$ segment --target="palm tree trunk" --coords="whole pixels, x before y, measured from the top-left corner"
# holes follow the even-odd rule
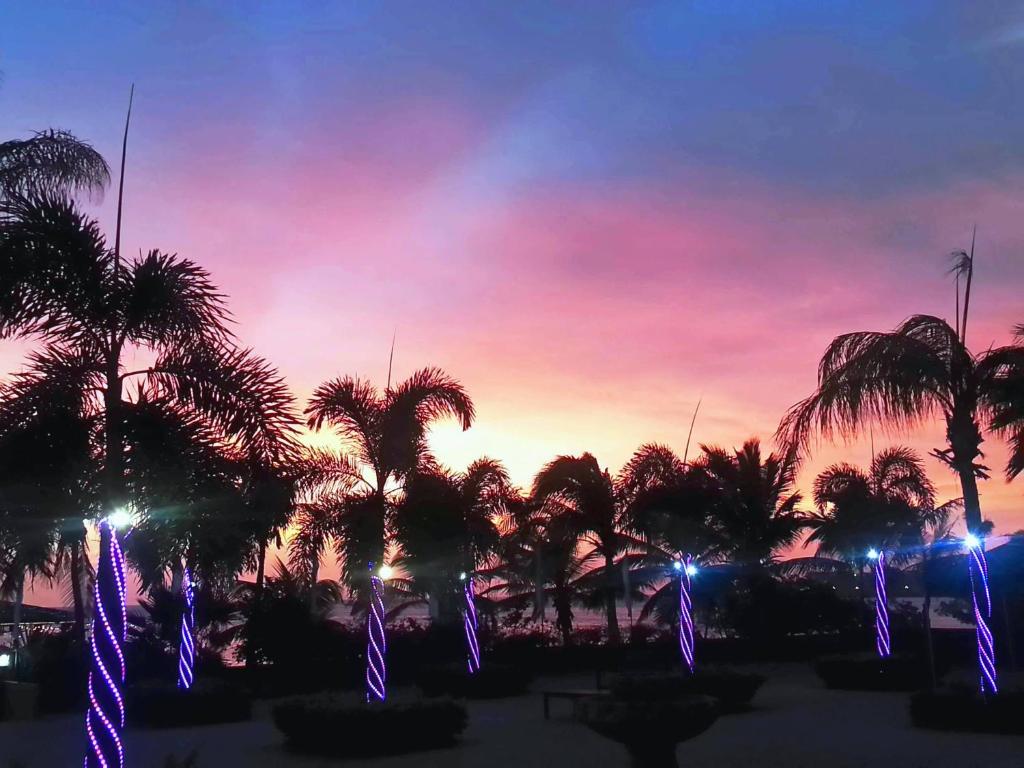
[[[106,379],[106,387],[104,391],[105,463],[106,486],[105,491],[108,507],[105,511],[108,515],[124,503],[124,454],[121,417],[122,393],[122,382],[119,376],[118,363],[119,356],[116,352],[111,354]]]
[[[311,613],[314,613],[316,609],[316,595],[317,589],[320,557],[318,553],[311,557],[310,570],[311,577],[309,587],[309,608]]]
[[[84,643],[85,639],[85,607],[82,589],[83,585],[82,572],[82,559],[81,543],[73,540],[70,545],[70,572],[73,612],[75,628],[75,639]]]
[[[567,594],[561,589],[556,589],[554,597],[554,605],[556,613],[556,622],[562,637],[563,646],[569,646],[573,644],[573,632],[571,606],[571,602]]]
[[[616,645],[620,644],[621,637],[617,620],[616,603],[616,577],[614,563],[614,554],[605,554],[605,570],[607,582],[605,603],[608,637],[609,644]]]
[[[267,547],[267,540],[261,540],[260,543],[255,581],[254,598],[254,602],[257,607],[260,605],[264,589],[265,579],[265,566]]]
[[[962,489],[965,517],[968,530],[972,532],[980,532],[982,525],[982,519],[977,479],[972,468],[968,467],[964,469],[957,469]]]
[[[22,611],[24,599],[24,589],[25,573],[22,569],[18,577],[12,609],[12,644],[16,652],[23,645],[21,635],[21,625]]]

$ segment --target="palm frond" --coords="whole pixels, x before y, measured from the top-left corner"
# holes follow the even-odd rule
[[[65,131],[50,129],[33,134],[32,138],[0,142],[0,198],[20,194],[56,193],[65,194],[84,192],[99,198],[110,179],[109,167],[101,155],[90,145]]]
[[[812,435],[816,432],[827,438],[851,435],[866,424],[873,422],[899,429],[915,426],[938,409],[947,410],[952,407],[952,366],[970,365],[970,361],[954,330],[943,319],[917,314],[890,333],[860,332],[841,335],[830,344],[819,364],[817,391],[793,407],[785,416],[776,435],[777,442],[789,449],[806,449]]]
[[[147,255],[132,263],[123,275],[124,330],[128,338],[139,343],[161,347],[169,344],[208,343],[227,340],[230,334],[227,327],[229,316],[224,303],[224,297],[212,282],[207,271],[187,259],[151,250]]]

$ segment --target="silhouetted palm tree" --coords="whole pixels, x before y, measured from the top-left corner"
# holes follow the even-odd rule
[[[98,418],[104,508],[109,511],[128,503],[126,480],[126,390],[130,381],[144,382],[144,390],[200,418],[253,466],[271,465],[294,450],[295,415],[292,398],[280,376],[265,361],[233,345],[223,300],[206,272],[191,261],[154,251],[126,263],[108,246],[96,222],[83,215],[72,200],[47,194],[11,198],[0,205],[0,336],[29,335],[44,341],[44,348],[30,357],[28,371],[15,382],[13,395],[26,408],[45,409],[54,391],[68,389],[97,396],[83,399],[83,416]],[[130,350],[153,356],[151,365],[126,371],[122,363]],[[143,518],[151,511],[139,508],[135,511]]]
[[[508,500],[498,523],[500,537],[497,560],[484,572],[490,584],[481,592],[484,599],[498,608],[521,610],[532,603],[532,621],[543,620],[549,600],[555,612],[555,622],[565,646],[573,643],[573,605],[584,602],[586,592],[592,591],[592,586],[585,585],[588,569],[578,548],[578,536],[564,517],[550,514],[552,508],[533,499],[520,497]]]
[[[498,546],[499,534],[495,521],[504,510],[511,491],[508,475],[501,463],[491,459],[482,458],[471,463],[464,473],[455,473],[436,467],[415,473],[406,482],[404,496],[397,506],[395,518],[395,539],[399,548],[396,563],[409,577],[412,591],[427,600],[433,621],[454,622],[460,614],[462,605],[461,574],[471,577],[486,563]]]
[[[741,449],[732,451],[717,447],[701,446],[703,453],[694,463],[695,469],[706,474],[715,487],[715,502],[710,511],[710,523],[727,548],[730,560],[742,567],[754,570],[762,569],[774,562],[782,550],[796,543],[802,530],[807,526],[807,518],[798,508],[803,496],[794,489],[798,464],[794,453],[762,455],[759,441],[753,438],[746,441]]]
[[[601,561],[604,571],[604,603],[609,643],[618,644],[621,640],[616,611],[616,593],[618,589],[615,568],[615,560],[623,544],[619,536],[620,510],[613,480],[607,471],[601,469],[593,455],[585,453],[580,456],[559,456],[543,467],[535,478],[532,491],[533,497],[547,505],[551,517],[560,519],[568,530],[592,550],[583,559]]]
[[[719,488],[702,469],[685,464],[666,446],[647,445],[636,451],[622,477],[643,479],[638,488],[621,487],[623,495],[631,498],[626,507],[622,526],[642,544],[634,547],[634,554],[625,557],[631,563],[630,582],[644,587],[648,595],[640,615],[641,622],[653,613],[666,622],[678,615],[678,587],[673,566],[676,560],[692,555],[700,564],[702,571],[721,560],[726,552],[726,543],[712,524],[712,511],[718,500]]]
[[[320,452],[321,464],[317,476],[323,492],[335,495],[336,522],[333,526],[339,551],[343,582],[363,593],[368,582],[367,569],[369,563],[382,563],[393,532],[393,516],[397,497],[407,479],[429,459],[426,438],[429,426],[442,418],[453,417],[467,430],[474,417],[473,404],[462,385],[436,368],[425,368],[395,387],[379,392],[368,382],[352,377],[339,378],[321,384],[315,391],[306,411],[311,429],[321,429],[325,424],[337,431],[344,443],[343,453]]]
[[[837,556],[856,564],[864,564],[869,549],[886,550],[893,556],[895,550],[921,547],[923,533],[935,514],[934,488],[927,476],[922,462],[915,452],[905,447],[892,447],[877,454],[867,472],[846,463],[829,466],[816,477],[814,485],[814,500],[818,511],[809,517],[810,535],[806,542],[816,543],[820,554]]]
[[[1015,451],[1007,470],[1012,478],[1024,465],[1024,420],[1017,418],[1024,410],[1019,396],[1023,394],[1024,347],[1012,345],[973,355],[965,345],[973,265],[973,254],[959,253],[955,270],[967,278],[963,313],[955,328],[942,318],[915,314],[890,333],[858,332],[841,335],[830,344],[819,365],[817,391],[788,411],[777,433],[781,443],[792,448],[805,448],[816,430],[825,436],[852,435],[873,421],[897,430],[915,426],[934,414],[942,414],[946,424],[947,448],[933,452],[958,475],[962,488],[967,526],[971,531],[982,532],[982,521],[977,480],[987,477],[987,468],[980,464],[983,425],[1010,434]]]
[[[87,143],[64,131],[51,129],[34,134],[31,138],[0,142],[0,199],[21,195],[87,192],[94,195],[101,193],[110,180],[109,167],[101,155]]]

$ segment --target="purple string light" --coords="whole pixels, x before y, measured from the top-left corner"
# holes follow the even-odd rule
[[[181,623],[181,634],[179,650],[178,681],[178,689],[189,690],[192,686],[194,679],[194,655],[195,651],[193,637],[195,622],[194,591],[189,569],[185,568],[183,576],[182,587],[185,603]]]
[[[477,636],[478,624],[478,618],[475,606],[475,601],[472,583],[472,579],[467,577],[464,586],[465,607],[464,614],[464,626],[468,649],[467,660],[468,672],[472,675],[480,670],[480,653]]]
[[[689,673],[693,673],[695,668],[694,653],[694,628],[692,614],[692,603],[690,594],[691,582],[691,577],[696,571],[691,556],[687,556],[684,561],[676,561],[674,566],[680,575],[679,583],[680,589],[679,626],[678,630],[679,642],[684,663]]]
[[[994,694],[998,693],[994,640],[988,621],[991,617],[992,607],[988,576],[988,567],[984,549],[984,542],[970,533],[966,539],[969,555],[969,570],[974,614],[976,625],[976,637],[978,650],[980,690],[982,694]]]
[[[887,589],[885,567],[885,551],[876,552],[875,562],[876,620],[876,646],[878,654],[881,658],[888,658],[891,654],[891,649],[889,625],[889,616],[887,604]]]
[[[377,575],[372,573],[373,564],[371,562],[371,601],[368,619],[368,636],[366,682],[366,702],[378,701],[383,702],[386,698],[386,668],[385,664],[386,640],[384,623],[383,580]]]
[[[86,719],[86,731],[89,744],[84,764],[86,768],[124,768],[124,750],[121,737],[125,722],[125,710],[123,692],[125,669],[123,646],[126,636],[126,582],[124,558],[114,526],[105,520],[100,523],[100,554],[94,586],[94,601],[95,605],[91,637],[91,660],[88,681],[89,708]]]

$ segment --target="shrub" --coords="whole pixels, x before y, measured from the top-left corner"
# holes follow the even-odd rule
[[[815,671],[828,688],[850,690],[891,691],[910,691],[926,686],[929,680],[929,673],[926,665],[918,659],[905,656],[892,656],[884,660],[873,654],[853,654],[847,655],[824,657],[818,660],[815,665]]]
[[[172,683],[161,681],[143,682],[130,687],[126,693],[126,712],[129,723],[136,726],[157,728],[208,725],[248,720],[251,716],[251,701],[241,690],[221,680],[199,678],[189,691],[180,690]]]
[[[453,745],[467,725],[467,714],[464,705],[448,700],[369,704],[335,694],[317,694],[281,701],[272,710],[274,724],[284,735],[288,749],[303,753],[339,757],[369,757],[425,750]]]
[[[974,690],[956,687],[932,691],[920,691],[910,696],[910,713],[913,724],[918,727],[933,729],[1023,735],[1024,731],[1024,718],[1020,717],[1024,709],[1024,690],[1005,691],[993,696],[984,697]]]
[[[766,678],[762,675],[725,669],[705,668],[698,667],[693,675],[656,675],[624,676],[613,682],[610,691],[616,699],[628,701],[668,701],[687,696],[698,695],[710,696],[718,700],[720,713],[737,712],[748,706]]]
[[[499,698],[521,695],[527,691],[532,678],[531,674],[519,668],[494,664],[484,664],[476,674],[470,676],[465,664],[422,667],[417,677],[416,684],[427,697],[448,696],[458,698],[480,699]]]
[[[717,705],[713,698],[702,696],[685,696],[676,698],[655,701],[621,700],[611,697],[598,697],[578,700],[576,710],[578,718],[594,731],[626,746],[635,768],[662,768],[676,765],[675,747],[677,743],[693,738],[709,728],[717,718]]]
[[[57,633],[38,633],[31,636],[25,650],[30,678],[39,685],[38,710],[42,715],[83,710],[86,700],[87,659],[85,647],[76,639],[72,631]]]

